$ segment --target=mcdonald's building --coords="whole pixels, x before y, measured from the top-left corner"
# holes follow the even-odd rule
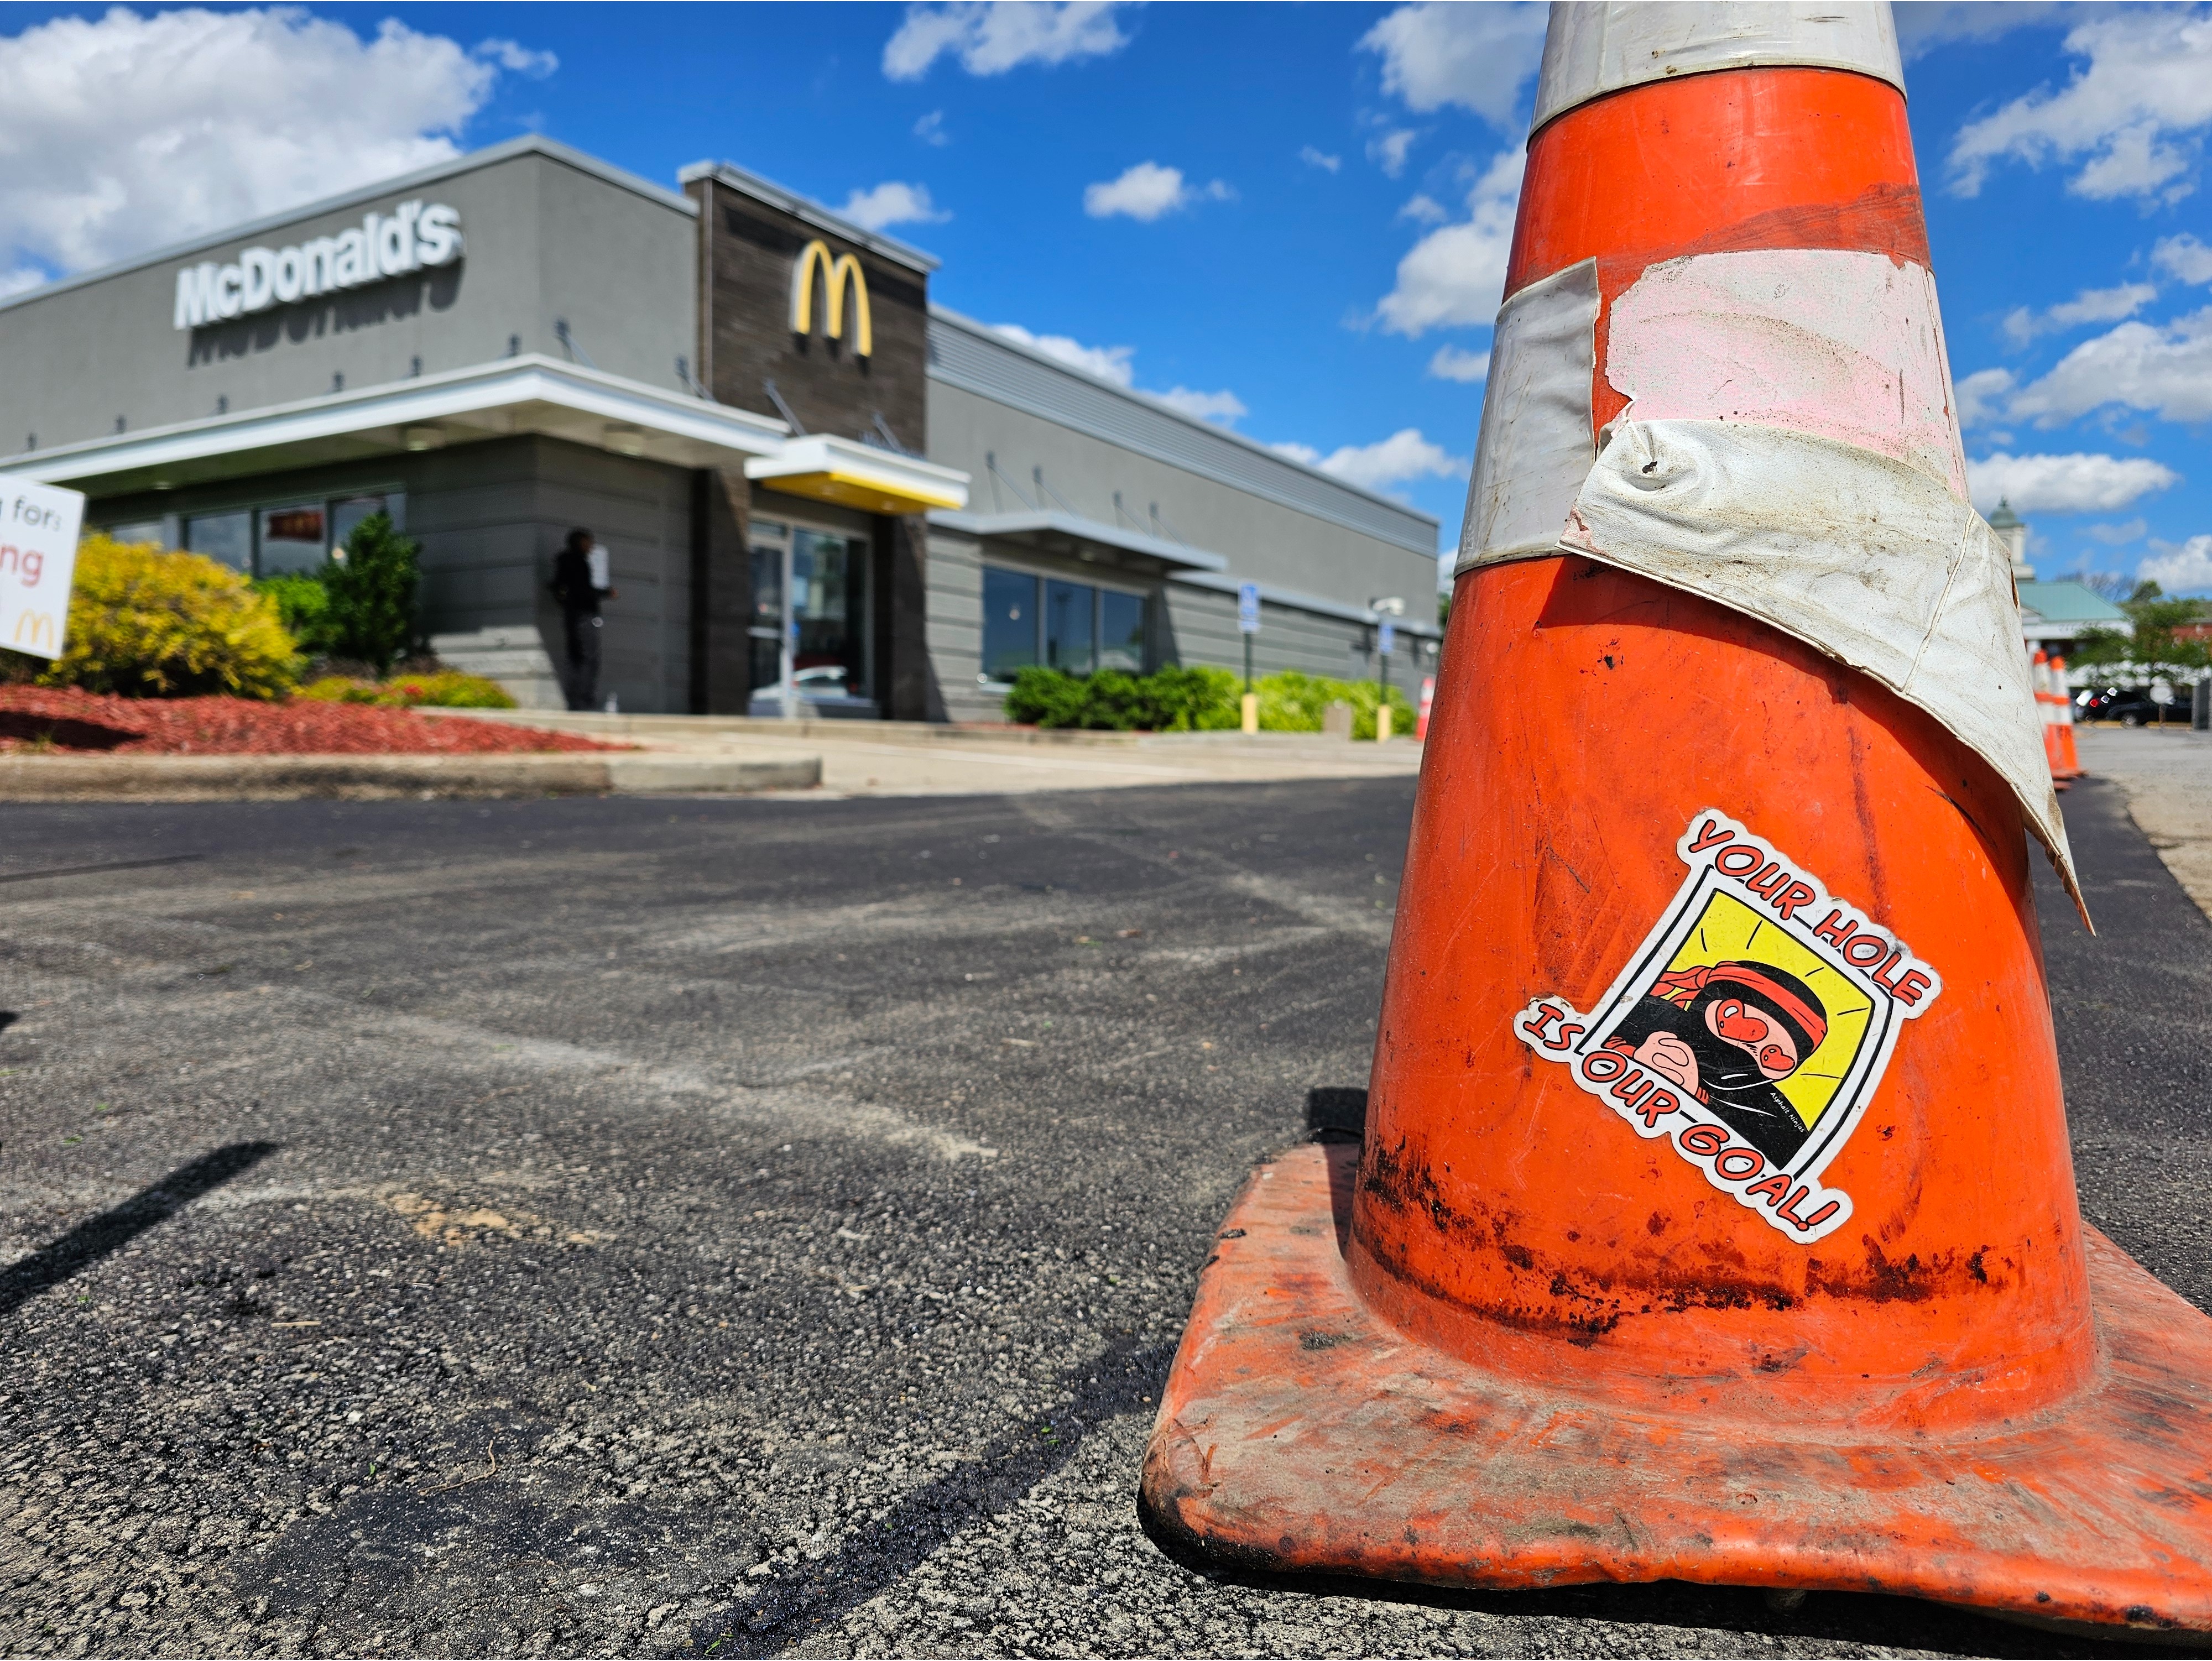
[[[1377,672],[1378,600],[1403,599],[1390,673],[1410,677],[1433,663],[1436,520],[1066,364],[931,300],[935,258],[729,164],[697,164],[672,190],[532,136],[24,294],[0,306],[0,469],[87,493],[87,526],[195,550],[258,576],[317,567],[367,514],[385,510],[422,546],[424,626],[441,658],[503,682],[526,706],[559,706],[560,619],[548,582],[570,527],[587,526],[612,556],[600,688],[626,712],[816,714],[923,720],[998,719],[1006,682],[1024,664],[1143,670],[1173,663],[1240,664],[1239,589],[1259,586],[1258,667],[1363,677]]]

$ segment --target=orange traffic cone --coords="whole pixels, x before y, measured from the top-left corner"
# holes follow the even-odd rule
[[[2057,759],[2053,769],[2055,778],[2070,779],[2084,776],[2075,739],[2073,697],[2067,678],[2066,660],[2062,657],[2053,657],[2048,661],[2051,688],[2055,696],[2053,715],[2056,724]]]
[[[2046,653],[2039,649],[2033,652],[2032,664],[2038,716],[2041,724],[2047,765],[2054,782],[2062,791],[2079,770],[2068,768],[2063,737],[2069,701],[2059,688],[2063,686]]]
[[[1970,510],[1887,7],[1736,4],[1554,7],[1380,1023],[1364,1149],[1306,1147],[1261,1167],[1236,1202],[1205,1270],[1147,1452],[1139,1506],[1155,1538],[1188,1561],[1493,1587],[1656,1579],[1908,1593],[2045,1620],[2212,1632],[2212,1324],[2080,1220],[2022,826],[2074,881],[2026,678],[2008,551]]]
[[[1415,725],[1415,738],[1425,741],[1432,712],[1436,682],[1436,676],[1431,676],[1423,678]]]

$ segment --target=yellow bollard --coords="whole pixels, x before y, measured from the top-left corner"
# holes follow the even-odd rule
[[[1376,716],[1376,739],[1378,743],[1386,743],[1392,737],[1393,708],[1386,703],[1379,706]]]
[[[1256,694],[1247,692],[1241,698],[1241,730],[1244,734],[1254,735],[1259,731],[1259,700]]]

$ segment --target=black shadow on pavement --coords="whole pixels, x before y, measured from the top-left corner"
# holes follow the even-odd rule
[[[1364,1088],[1339,1087],[1318,1087],[1308,1090],[1305,1117],[1310,1142],[1364,1141],[1369,1092]]]
[[[112,1252],[211,1190],[234,1179],[277,1149],[278,1143],[255,1141],[228,1144],[185,1165],[118,1205],[82,1223],[55,1241],[0,1271],[0,1314],[10,1313],[25,1301],[70,1278]]]
[[[762,1657],[781,1652],[811,1631],[867,1601],[933,1555],[961,1531],[1012,1506],[1070,1459],[1083,1438],[1098,1425],[1133,1412],[1152,1412],[1143,1398],[1158,1397],[1173,1352],[1172,1345],[1139,1345],[1126,1338],[1110,1343],[1095,1361],[1074,1370],[1073,1401],[997,1440],[975,1463],[960,1464],[905,1498],[881,1522],[864,1523],[838,1553],[811,1566],[805,1580],[770,1585],[755,1598],[694,1629],[694,1649],[717,1657]]]

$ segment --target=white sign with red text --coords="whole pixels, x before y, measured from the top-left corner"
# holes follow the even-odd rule
[[[49,659],[60,656],[64,648],[75,562],[85,498],[78,492],[0,474],[0,646]]]

